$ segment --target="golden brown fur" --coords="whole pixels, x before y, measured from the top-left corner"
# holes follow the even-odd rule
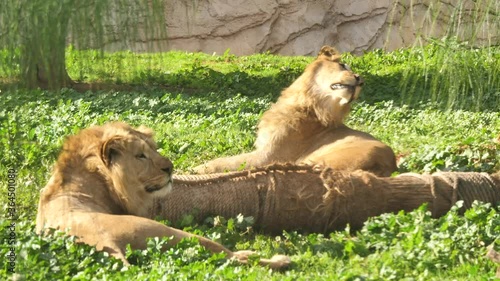
[[[389,176],[397,167],[394,153],[392,149],[369,134],[349,128],[342,123],[349,111],[351,102],[358,98],[363,80],[340,61],[340,54],[330,46],[323,46],[315,61],[308,65],[303,74],[289,87],[282,92],[280,97],[274,105],[264,113],[258,125],[256,145],[255,151],[235,156],[216,159],[195,168],[197,173],[210,173],[236,170],[242,167],[249,168],[262,166],[276,162],[290,162],[325,165],[332,168],[350,171],[360,169],[372,172],[381,176]]]
[[[194,235],[169,227],[150,219],[153,215],[154,198],[165,196],[171,190],[173,165],[170,160],[160,155],[152,138],[152,131],[146,128],[134,129],[123,123],[111,123],[106,125],[83,130],[78,134],[67,139],[56,164],[51,178],[41,193],[39,202],[37,220],[37,233],[43,233],[46,228],[65,230],[71,235],[77,236],[80,242],[95,246],[99,250],[104,250],[127,263],[125,256],[126,245],[130,244],[133,249],[145,249],[147,237],[173,237],[169,245],[175,244],[185,237],[189,237]],[[225,252],[228,256],[246,264],[250,251],[233,252],[217,243],[202,237],[198,237],[201,244],[213,252]],[[277,268],[288,265],[290,261],[287,256],[276,256],[270,260],[262,259],[261,264]]]

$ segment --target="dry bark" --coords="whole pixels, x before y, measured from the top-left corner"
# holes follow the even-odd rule
[[[275,165],[264,168],[225,174],[174,176],[174,190],[164,198],[158,198],[151,212],[151,218],[159,216],[175,222],[187,214],[193,214],[197,222],[211,215],[220,215],[227,218],[241,214],[254,217],[256,228],[269,233],[280,233],[284,230],[296,230],[310,232],[327,232],[344,228],[348,223],[353,229],[361,227],[367,218],[389,212],[412,211],[426,202],[434,217],[442,216],[459,200],[464,200],[464,208],[469,208],[474,200],[495,203],[500,201],[500,173],[491,176],[485,173],[436,173],[432,175],[405,174],[395,177],[378,177],[367,172],[360,171],[349,173],[304,166]]]

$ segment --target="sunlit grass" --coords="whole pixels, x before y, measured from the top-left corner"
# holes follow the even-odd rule
[[[430,101],[444,109],[497,110],[500,103],[500,47],[491,47],[475,48],[465,43],[460,43],[454,40],[436,40],[426,46],[403,49],[390,52],[374,51],[358,57],[345,54],[344,60],[353,66],[354,70],[364,76],[366,81],[362,98],[367,101],[392,100],[400,104],[416,105]],[[100,56],[97,51],[80,52],[70,49],[68,53],[68,71],[74,79],[88,83],[105,82],[136,85],[171,86],[188,89],[192,91],[200,88],[213,90],[224,89],[231,93],[249,95],[272,94],[276,96],[300,74],[308,63],[312,61],[312,57],[286,57],[271,55],[256,55],[237,57],[229,55],[215,56],[199,53],[172,52],[155,54],[136,54],[129,52],[121,52]]]
[[[498,46],[498,31],[500,27],[500,6],[498,0],[480,0],[476,1],[458,0],[446,3],[441,1],[430,1],[425,4],[426,9],[421,22],[415,22],[412,17],[412,22],[416,28],[416,38],[409,51],[407,66],[403,71],[400,85],[404,98],[404,103],[411,104],[429,100],[445,109],[497,110],[496,106],[500,103],[500,50]],[[432,38],[430,34],[439,34],[439,38]],[[410,5],[416,4],[412,0]],[[411,8],[408,12],[412,16]]]
[[[500,101],[500,52],[498,47],[491,47],[475,48],[466,43],[460,43],[455,40],[436,40],[427,46],[410,48],[408,66],[403,71],[401,86],[404,103],[413,104],[423,101],[429,100],[443,108],[452,109],[470,109],[474,110],[489,109],[496,109]]]
[[[478,206],[466,218],[454,213],[437,220],[430,218],[423,209],[411,214],[385,215],[375,218],[359,233],[334,232],[329,235],[286,233],[278,237],[248,232],[245,225],[234,221],[215,226],[210,223],[188,226],[185,230],[217,239],[232,249],[254,249],[266,257],[280,252],[291,256],[295,266],[281,274],[256,266],[240,266],[226,262],[220,255],[212,255],[193,241],[185,241],[166,253],[156,252],[154,242],[148,250],[127,253],[135,265],[124,271],[121,263],[88,246],[76,245],[72,239],[60,237],[39,237],[33,232],[39,191],[46,183],[64,138],[86,127],[114,120],[122,120],[134,125],[144,124],[155,131],[160,153],[172,159],[177,173],[187,173],[193,167],[213,158],[251,150],[255,139],[255,127],[261,115],[276,98],[282,88],[291,82],[311,59],[261,55],[245,57],[219,56],[174,52],[161,55],[170,65],[156,64],[157,70],[149,70],[145,61],[140,62],[140,72],[147,74],[137,81],[148,86],[142,90],[94,92],[81,93],[67,89],[57,92],[37,90],[4,90],[0,96],[0,177],[5,178],[9,167],[18,170],[17,205],[21,217],[16,229],[18,237],[18,279],[63,279],[70,275],[80,279],[147,280],[163,278],[181,280],[221,279],[264,280],[356,280],[400,280],[406,278],[421,280],[469,279],[473,276],[487,280],[494,274],[494,265],[484,257],[485,245],[492,242],[499,230],[500,221],[497,208],[489,206]],[[367,79],[361,102],[356,103],[347,121],[350,126],[369,132],[391,146],[402,159],[399,172],[415,172],[449,170],[491,172],[500,169],[499,159],[500,111],[492,112],[444,111],[432,103],[401,105],[402,99],[397,89],[400,75],[410,51],[400,50],[388,54],[377,51],[358,58],[346,55],[345,59]],[[157,55],[147,54],[129,61],[129,52],[107,55],[108,64],[100,65],[99,60],[81,61],[88,82],[99,81],[104,77],[117,84],[116,77],[122,77],[122,83],[134,83],[136,75],[130,69],[119,67],[118,61],[132,69],[137,60],[156,60]],[[153,74],[166,69],[173,69],[169,75],[157,77]],[[166,89],[161,86],[175,80],[177,89]],[[4,266],[0,271],[0,279],[8,279]],[[76,63],[68,66],[71,72],[79,70]],[[4,209],[7,197],[0,197],[0,205]],[[105,73],[101,76],[91,76],[98,69]],[[78,59],[79,51],[69,50]],[[0,227],[8,222],[0,219]],[[2,247],[0,255],[9,248]],[[186,94],[186,87],[194,89]]]

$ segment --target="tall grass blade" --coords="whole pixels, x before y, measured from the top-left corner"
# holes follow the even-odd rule
[[[443,23],[438,21],[438,14],[449,14],[449,23],[442,28],[446,31],[443,37],[438,39],[426,37],[422,33],[418,34],[414,44],[410,51],[409,64],[403,73],[403,78],[400,85],[404,102],[411,105],[421,102],[430,101],[445,109],[459,109],[476,110],[495,109],[500,102],[500,81],[498,77],[500,70],[500,48],[496,45],[499,40],[500,19],[499,12],[500,2],[496,0],[483,0],[473,1],[459,0],[451,10],[438,3],[430,2],[428,8],[423,25],[430,29],[425,34],[433,34],[435,28]]]

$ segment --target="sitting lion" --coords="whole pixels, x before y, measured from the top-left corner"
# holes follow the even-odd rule
[[[194,168],[197,173],[212,173],[236,170],[242,168],[260,167],[275,162],[290,162],[322,165],[336,169],[350,171],[360,169],[372,172],[380,176],[390,176],[397,168],[395,156],[391,148],[367,133],[351,129],[343,124],[344,119],[350,110],[351,102],[358,98],[363,82],[360,76],[352,72],[347,65],[340,62],[340,54],[333,48],[325,45],[320,51],[316,60],[309,65],[304,72],[291,86],[284,90],[276,103],[267,111],[263,115],[258,125],[256,145],[255,151],[230,157],[216,159]]]
[[[37,233],[43,233],[46,228],[59,229],[77,237],[78,241],[94,246],[99,250],[106,251],[128,264],[125,255],[126,244],[130,244],[133,249],[145,249],[148,237],[173,237],[167,245],[178,243],[183,238],[194,235],[164,225],[151,219],[153,215],[153,202],[156,197],[163,197],[171,190],[173,165],[170,160],[161,156],[156,150],[156,145],[152,138],[152,130],[142,127],[136,130],[123,123],[111,123],[103,126],[88,128],[66,140],[61,153],[55,165],[52,176],[46,186],[42,189],[39,202],[37,220]],[[232,252],[216,242],[198,236],[201,245],[214,252],[225,252],[227,256],[245,264],[252,251],[242,251]],[[290,262],[289,257],[278,255],[270,259],[262,259],[259,263],[275,268],[287,266]]]

